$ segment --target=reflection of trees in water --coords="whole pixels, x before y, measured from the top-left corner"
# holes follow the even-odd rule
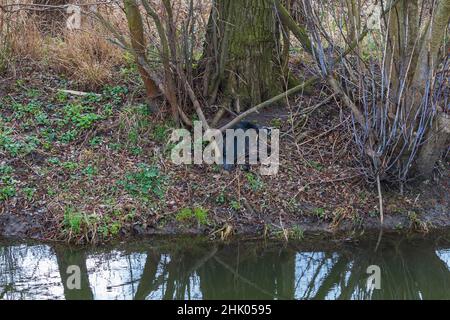
[[[129,287],[121,293],[124,297],[136,299],[158,298],[163,299],[352,299],[417,299],[450,298],[450,268],[438,255],[434,246],[426,243],[416,244],[386,241],[375,253],[372,247],[346,247],[339,250],[303,251],[290,246],[264,245],[252,243],[225,245],[200,244],[171,247],[147,247],[143,251],[134,249],[130,252],[126,251],[109,257],[111,264],[106,267],[87,267],[86,260],[99,259],[100,253],[92,253],[82,250],[70,250],[64,247],[55,247],[53,251],[44,246],[0,246],[0,299],[32,297],[32,291],[22,285],[26,278],[33,282],[33,273],[44,267],[40,260],[45,259],[45,265],[52,261],[59,272],[59,285],[51,282],[49,286],[64,288],[62,294],[67,299],[91,299],[96,296],[93,290],[97,292],[105,288],[94,288],[90,273],[104,272],[107,277],[114,278],[113,274],[119,272],[122,283],[115,283],[114,287]],[[367,291],[366,286],[367,276],[366,270],[369,265],[378,265],[381,269],[381,290]],[[70,265],[79,265],[81,272],[81,290],[68,290],[66,268]],[[125,259],[122,268],[114,268],[113,259]],[[34,285],[44,285],[41,279]],[[138,262],[133,260],[137,254],[140,258]]]
[[[282,249],[262,250],[248,246],[240,245],[234,248],[228,248],[219,252],[197,271],[201,281],[201,291],[205,299],[230,299],[234,298],[245,299],[292,299],[294,295],[295,271],[295,252],[290,250]]]
[[[385,252],[377,258],[381,265],[383,296],[379,292],[375,291],[373,295],[374,299],[380,298],[389,299],[450,299],[450,277],[449,266],[444,261],[440,259],[435,248],[428,246],[418,245],[412,250],[404,250],[400,247],[395,250],[390,250]]]
[[[26,245],[15,245],[3,246],[0,242],[0,299],[29,299],[33,297],[43,297],[41,288],[46,286],[58,286],[60,283],[58,275],[58,269],[50,247],[43,245],[28,246]],[[56,298],[60,295],[55,290],[54,294],[44,295],[49,298]]]
[[[163,284],[164,280],[164,274],[157,276],[157,271],[158,265],[161,259],[161,254],[158,253],[152,250],[147,251],[147,255],[146,260],[141,278],[134,297],[135,300],[143,300],[153,291],[158,290],[159,286]]]
[[[89,282],[89,278],[86,263],[86,252],[83,250],[75,250],[64,248],[66,247],[56,246],[55,249],[55,253],[57,260],[58,267],[62,284],[64,288],[64,295],[66,300],[92,300],[94,296],[93,295]],[[67,268],[72,265],[78,266],[80,269],[80,289],[68,289],[68,278],[71,274],[67,274]]]

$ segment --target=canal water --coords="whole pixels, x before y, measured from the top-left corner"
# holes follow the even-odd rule
[[[450,235],[429,239],[417,237],[384,236],[378,246],[376,240],[340,241],[311,239],[296,243],[241,240],[227,244],[208,241],[196,238],[156,239],[98,247],[71,247],[62,245],[0,241],[0,299],[450,299]]]

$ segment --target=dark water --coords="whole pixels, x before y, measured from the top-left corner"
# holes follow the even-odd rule
[[[341,243],[330,241],[306,241],[295,244],[241,241],[227,245],[208,242],[197,239],[156,240],[98,248],[73,248],[41,244],[28,244],[0,242],[0,299],[450,299],[450,242],[444,238],[429,240],[421,239],[409,240],[397,237],[385,237],[375,253],[376,241],[361,241],[354,243]],[[68,266],[78,266],[80,290],[70,288],[72,272],[67,273]],[[368,284],[379,284],[380,290],[366,285],[370,275],[367,271],[369,266],[379,267],[380,276]]]

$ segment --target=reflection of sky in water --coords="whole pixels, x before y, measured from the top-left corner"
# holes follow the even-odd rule
[[[185,299],[195,300],[199,300],[202,299],[202,294],[200,288],[200,279],[196,273],[194,276],[189,279],[189,288],[190,288],[185,295]]]
[[[33,246],[20,245],[0,249],[0,293],[7,289],[4,299],[64,299],[64,290],[58,268],[57,260],[52,249],[45,245]],[[94,298],[103,300],[114,299],[130,299],[134,298],[142,276],[147,257],[147,253],[132,253],[126,255],[116,250],[105,254],[88,255],[86,262],[89,275],[89,282]],[[201,279],[194,273],[189,279],[185,299],[202,299],[199,283]],[[170,256],[166,254],[162,256],[157,268],[156,278],[167,278],[162,267],[170,262]],[[163,280],[160,285],[148,295],[146,299],[162,299],[165,289],[165,284]],[[13,289],[8,285],[13,283]]]
[[[143,272],[148,254],[142,253],[133,253],[125,255],[118,251],[113,251],[111,253],[88,257],[86,263],[89,273],[89,280],[95,299],[107,300],[110,299],[133,299],[143,276]],[[187,286],[188,290],[186,290],[185,299],[201,299],[202,297],[199,284],[200,280],[196,274],[192,274],[189,278]],[[164,271],[163,266],[170,262],[170,256],[166,254],[161,256],[161,260],[158,265],[155,278],[162,277],[167,280],[167,275],[164,275]],[[162,299],[165,291],[165,284],[163,280],[160,285],[147,296],[147,299],[158,300]]]
[[[296,254],[295,265],[295,280],[296,278],[295,295],[295,299],[307,299],[316,295],[321,283],[323,279],[329,272],[337,255],[331,255],[327,258],[324,252],[302,252]]]
[[[446,249],[444,250],[436,250],[436,254],[446,265],[449,270],[450,270],[450,249]]]
[[[89,280],[95,299],[132,299],[137,289],[144,267],[146,260],[146,254],[134,253],[128,255],[124,255],[117,251],[112,251],[111,253],[94,256],[88,256],[86,263],[89,274]]]
[[[4,297],[6,299],[59,299],[63,298],[63,289],[56,259],[51,249],[47,246],[43,245],[34,246],[18,245],[20,246],[0,247],[0,295],[3,291],[7,290]]]
[[[187,299],[202,299],[205,285],[201,278],[208,274],[214,276],[207,278],[210,282],[226,276],[230,270],[220,269],[212,258],[202,264],[202,269],[191,269],[197,260],[180,264],[176,259],[171,262],[171,255],[167,253],[158,254],[154,260],[148,258],[146,251],[126,253],[117,249],[106,253],[87,253],[85,260],[90,288],[95,299],[134,299],[140,288],[146,299],[163,299],[172,285],[173,294],[181,294],[176,297]],[[293,289],[291,298],[300,299],[311,299],[319,297],[325,299],[349,298],[354,299],[368,299],[375,293],[366,291],[365,282],[368,276],[365,272],[368,255],[343,256],[340,252],[307,252],[291,252],[292,264],[273,259],[253,261],[255,270],[263,265],[269,267],[285,263],[282,274],[274,274],[274,282],[290,279]],[[59,258],[51,247],[44,245],[29,246],[25,245],[0,246],[0,299],[64,299],[64,289],[58,267]],[[402,297],[401,285],[414,289],[414,292],[406,292],[412,297],[421,298],[430,296],[427,280],[417,285],[417,277],[429,273],[431,277],[438,273],[439,278],[432,285],[449,285],[450,279],[446,272],[450,269],[450,249],[437,250],[430,247],[428,251],[421,251],[416,254],[424,253],[436,258],[435,265],[424,265],[424,270],[415,270],[417,266],[404,260],[386,260],[383,272],[399,281],[399,285],[388,283],[391,287],[386,289],[387,293],[393,292]],[[249,281],[259,284],[257,276],[251,272],[243,275],[243,287]],[[148,261],[154,261],[152,274],[143,274]],[[287,292],[276,292],[281,286],[276,285],[272,296],[284,297]],[[169,284],[169,278],[172,271],[176,273],[176,281]],[[401,259],[405,259],[409,255],[400,254]],[[265,278],[272,273],[262,273]],[[215,283],[205,283],[209,286],[215,286]],[[444,297],[450,294],[444,290]],[[402,281],[412,281],[403,285]],[[182,272],[191,272],[187,276]],[[237,271],[240,266],[233,266]],[[200,261],[203,256],[199,255]]]

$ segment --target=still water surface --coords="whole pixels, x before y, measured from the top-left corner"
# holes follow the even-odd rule
[[[242,241],[230,244],[219,244],[197,239],[180,239],[144,241],[99,248],[72,248],[60,245],[34,244],[0,241],[0,299],[450,299],[450,245],[450,236],[431,240],[420,239],[410,240],[400,237],[384,237],[375,253],[376,241],[361,241],[354,243],[316,242],[312,241],[299,243],[256,242]],[[79,266],[81,290],[70,290],[67,284],[70,276],[67,272],[69,265]],[[378,266],[380,270],[380,289],[367,289],[368,276],[367,268],[372,265]]]

